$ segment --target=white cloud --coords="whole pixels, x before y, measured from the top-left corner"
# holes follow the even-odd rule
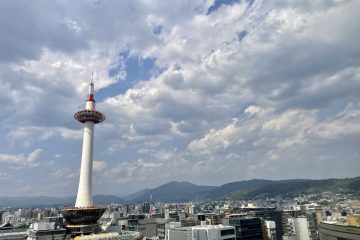
[[[5,172],[0,172],[0,180],[7,180],[12,178],[13,176]]]
[[[79,178],[80,174],[79,170],[77,170],[66,168],[62,168],[64,169],[60,169],[50,174],[54,177],[58,179],[65,180],[71,180],[71,181],[75,180]]]
[[[337,141],[337,142],[345,140],[350,140],[357,139],[360,134],[360,108],[359,104],[355,105],[350,103],[343,111],[339,113],[333,118],[327,120],[321,123],[314,127],[311,131],[314,135],[323,140],[328,141]]]
[[[23,166],[34,167],[38,167],[40,163],[38,159],[43,151],[43,149],[37,148],[27,155],[27,156],[23,154],[0,154],[0,162],[7,165],[20,167]]]
[[[93,171],[95,172],[99,172],[105,170],[107,167],[107,163],[104,161],[93,161]]]

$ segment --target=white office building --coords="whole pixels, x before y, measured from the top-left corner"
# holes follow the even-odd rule
[[[27,240],[60,240],[69,239],[69,236],[66,235],[66,229],[56,227],[54,222],[47,223],[45,222],[41,222],[37,223],[33,223],[28,232],[28,236]]]
[[[287,233],[284,237],[284,239],[289,240],[311,240],[311,230],[309,222],[307,217],[298,217],[296,218],[288,218],[287,221]]]
[[[235,227],[231,226],[215,225],[201,225],[203,226],[186,227],[167,229],[166,240],[235,240],[236,238],[235,231]]]

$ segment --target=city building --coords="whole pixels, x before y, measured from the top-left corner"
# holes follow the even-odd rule
[[[65,228],[61,228],[57,226],[54,222],[40,222],[36,223],[33,223],[28,232],[28,236],[27,240],[61,240],[70,239],[67,235],[67,231]]]
[[[245,215],[241,214],[233,214],[228,216],[228,221],[230,226],[234,226],[237,240],[254,240],[263,239],[263,231],[262,222],[260,218],[253,217],[249,217]]]
[[[118,240],[120,236],[119,233],[102,233],[98,234],[95,234],[80,236],[75,237],[74,240]]]
[[[319,233],[320,240],[359,240],[360,238],[360,227],[341,224],[334,222],[321,222],[318,229]]]
[[[310,240],[310,237],[311,233],[309,229],[309,225],[308,221],[306,217],[297,217],[299,218],[295,218],[294,221],[295,233],[297,237],[297,240]]]
[[[27,230],[25,229],[20,229],[18,230],[0,231],[0,240],[26,240],[27,238]]]
[[[236,238],[235,232],[235,228],[231,226],[215,225],[205,225],[201,226],[173,228],[167,230],[167,240],[235,240]]]
[[[360,215],[349,215],[351,216],[347,216],[347,224],[351,226],[353,226],[360,227]]]
[[[264,224],[266,233],[265,239],[272,240],[277,240],[276,231],[276,225],[274,221],[269,221],[265,220]]]
[[[133,231],[137,231],[145,237],[152,237],[157,235],[157,224],[156,219],[152,218],[147,218],[142,214],[132,214],[127,217],[120,218],[118,221],[118,225],[120,226],[122,230]]]
[[[3,214],[6,212],[4,210],[0,210],[0,226],[3,222]]]
[[[11,223],[7,222],[3,223],[5,224],[0,225],[0,231],[5,231],[14,229],[14,227]]]
[[[251,207],[247,207],[245,208],[241,208],[241,212],[249,214],[247,215],[259,218],[265,221],[265,220],[274,221],[276,225],[276,235],[278,239],[281,239],[284,234],[283,224],[283,212],[282,210],[278,210],[275,208],[261,208]]]
[[[317,236],[315,226],[315,221],[310,215],[308,216],[290,217],[286,219],[287,223],[285,227],[284,228],[284,237],[287,239],[304,240],[317,239]]]

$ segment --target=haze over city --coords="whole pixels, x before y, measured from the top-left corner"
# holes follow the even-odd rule
[[[78,186],[83,126],[74,120],[73,114],[84,107],[88,85],[93,78],[95,85],[96,107],[106,115],[106,121],[95,128],[93,193],[123,195],[172,181],[187,181],[201,185],[219,185],[229,182],[248,179],[341,178],[358,176],[360,171],[359,156],[360,132],[360,30],[359,0],[292,0],[270,1],[254,0],[108,1],[0,1],[0,102],[2,107],[0,130],[0,196],[74,196]]]

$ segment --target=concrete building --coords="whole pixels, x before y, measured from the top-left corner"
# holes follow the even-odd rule
[[[341,224],[332,222],[321,222],[319,225],[319,230],[318,228],[320,240],[359,240],[360,238],[360,227]]]
[[[277,240],[276,231],[276,225],[274,221],[268,221],[267,219],[264,223],[264,227],[265,227],[266,234],[265,238],[269,240]]]
[[[48,223],[42,222],[38,222],[40,223],[34,223],[28,232],[28,236],[27,240],[61,240],[70,239],[70,237],[66,236],[67,232],[68,231],[64,228],[60,228],[56,226],[54,222]]]
[[[26,229],[22,229],[20,230],[14,230],[4,231],[0,231],[0,240],[26,240],[27,238],[27,231]]]
[[[299,218],[295,218],[294,222],[296,237],[297,235],[297,240],[310,240],[310,237],[311,233],[309,229],[309,225],[308,220],[306,217],[297,217]]]
[[[152,237],[157,235],[157,225],[155,219],[150,218],[146,218],[139,221],[137,226],[135,226],[135,231],[137,231],[145,237]]]
[[[156,237],[157,235],[160,240],[161,240],[165,239],[166,235],[166,223],[167,225],[170,221],[171,223],[171,219],[158,218],[156,220],[155,218],[156,224]]]
[[[319,226],[320,222],[324,220],[325,216],[325,213],[322,207],[323,206],[315,206],[316,222],[317,225],[315,226]]]
[[[312,225],[310,220],[305,216],[302,216],[298,217],[292,217],[287,219],[287,223],[286,228],[284,228],[285,232],[284,236],[286,239],[305,240],[311,240],[311,239],[315,240],[316,238],[316,234],[314,228],[314,222]]]
[[[133,231],[137,231],[145,237],[152,237],[157,235],[157,223],[155,219],[153,218],[147,218],[142,214],[132,214],[127,217],[121,218],[118,220],[118,224],[121,228],[122,230]]]
[[[215,225],[205,225],[203,226],[185,227],[168,229],[167,240],[235,240],[236,238],[235,232],[235,228],[231,226]]]
[[[3,222],[3,214],[6,212],[4,210],[0,210],[0,226]]]
[[[351,226],[355,226],[360,227],[360,215],[349,215],[351,216],[347,216],[347,224]]]
[[[256,209],[250,210],[249,215],[252,216],[259,218],[265,221],[265,220],[274,221],[276,225],[276,235],[278,239],[281,239],[284,233],[283,227],[282,224],[282,212],[281,210],[277,210],[274,208],[270,208],[258,209],[254,208]]]
[[[259,218],[254,217],[250,217],[240,214],[232,214],[234,215],[229,215],[228,221],[230,226],[234,226],[237,240],[256,240],[263,239],[264,235],[263,231],[262,220]]]
[[[222,218],[223,217],[219,214],[211,213],[207,214],[206,215],[206,222],[210,225],[216,225],[221,224]]]

